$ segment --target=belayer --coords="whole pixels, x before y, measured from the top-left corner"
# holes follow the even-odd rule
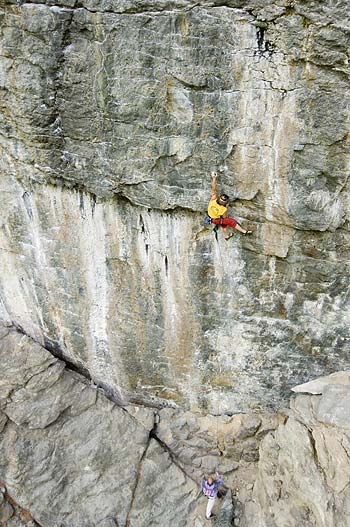
[[[215,500],[219,490],[219,487],[223,482],[219,474],[216,472],[215,476],[210,476],[202,481],[201,486],[203,493],[208,499],[206,510],[206,519],[210,519],[212,515],[212,510],[214,506]]]
[[[229,196],[226,194],[221,194],[217,198],[217,172],[212,172],[211,200],[208,205],[208,215],[210,218],[209,222],[213,224],[223,226],[225,234],[224,235],[227,241],[234,233],[227,234],[227,228],[228,226],[237,230],[244,235],[252,234],[252,230],[247,230],[243,229],[236,219],[227,216],[227,209],[229,202]]]

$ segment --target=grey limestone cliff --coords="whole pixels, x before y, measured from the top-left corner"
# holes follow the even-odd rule
[[[348,101],[349,97],[349,22],[347,1],[200,1],[120,1],[66,0],[29,2],[2,0],[0,16],[1,45],[0,54],[0,201],[0,317],[91,376],[96,383],[106,385],[119,399],[159,405],[172,404],[213,413],[279,406],[292,386],[349,365],[349,183]],[[254,233],[249,239],[238,234],[227,243],[202,225],[210,189],[210,170],[219,170],[219,186],[232,196],[232,213]]]
[[[12,527],[204,527],[205,498],[199,492],[201,477],[218,469],[224,480],[223,499],[217,499],[212,527],[349,527],[350,500],[349,375],[350,326],[349,267],[349,8],[347,0],[167,0],[0,0],[0,525]],[[217,170],[219,188],[231,196],[230,212],[254,234],[224,240],[223,233],[202,224],[211,189],[210,171]]]

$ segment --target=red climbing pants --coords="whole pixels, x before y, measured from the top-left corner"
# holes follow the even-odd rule
[[[220,225],[224,227],[230,226],[229,227],[235,228],[238,222],[233,218],[228,217],[226,218],[213,218],[212,221],[213,224]]]

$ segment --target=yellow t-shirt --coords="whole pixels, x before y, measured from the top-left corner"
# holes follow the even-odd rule
[[[224,215],[227,211],[227,207],[218,204],[216,200],[217,199],[213,199],[209,202],[208,207],[208,215],[212,218],[214,219],[219,218]]]

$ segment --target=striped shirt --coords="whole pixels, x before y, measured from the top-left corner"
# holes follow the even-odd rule
[[[203,494],[208,497],[216,497],[218,493],[219,487],[222,483],[222,479],[218,476],[213,482],[210,486],[208,482],[206,479],[202,481],[201,487],[202,487]]]

